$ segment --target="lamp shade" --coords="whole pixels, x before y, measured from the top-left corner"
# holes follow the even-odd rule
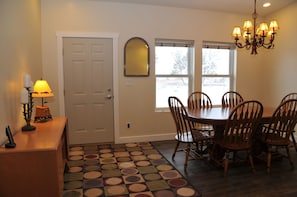
[[[54,95],[46,80],[41,80],[43,79],[35,81],[34,90],[32,94],[33,97],[50,97],[54,96]]]
[[[244,22],[243,28],[245,32],[246,30],[248,34],[251,30],[252,30],[253,26],[252,22],[250,20],[247,20],[245,21]]]
[[[238,38],[241,36],[241,31],[240,27],[236,26],[237,27],[234,27],[232,35],[233,37]]]
[[[274,32],[276,32],[279,28],[278,24],[276,20],[272,20],[270,23],[269,29]]]

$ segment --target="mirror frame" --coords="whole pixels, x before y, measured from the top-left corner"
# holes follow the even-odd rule
[[[149,76],[150,70],[150,49],[148,44],[143,38],[139,37],[132,37],[125,43],[124,50],[124,76],[129,76],[138,77],[145,76]],[[147,50],[145,53],[145,54],[147,57],[148,58],[144,57],[142,58],[140,64],[136,66],[146,71],[141,72],[137,72],[133,73],[129,72],[129,70],[135,68],[135,65],[129,65],[130,60],[129,58],[134,56],[134,57],[138,55],[139,57],[139,54],[135,54],[134,51],[129,51],[128,49],[129,45],[133,44],[134,41],[142,42],[143,44],[143,46],[139,49],[143,50],[143,47],[147,48]]]

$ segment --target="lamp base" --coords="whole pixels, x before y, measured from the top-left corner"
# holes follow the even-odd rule
[[[45,122],[49,120],[52,120],[52,116],[51,116],[49,107],[47,106],[36,106],[36,110],[35,117],[34,121],[37,122]]]
[[[36,127],[32,125],[28,124],[30,125],[26,125],[22,127],[22,131],[26,132],[27,131],[32,131],[36,129]]]

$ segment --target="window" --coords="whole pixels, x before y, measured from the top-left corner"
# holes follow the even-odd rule
[[[183,102],[186,107],[187,103],[187,100],[189,93],[192,89],[192,79],[194,56],[194,41],[180,40],[155,39],[155,66],[156,88],[156,109],[168,108],[168,96],[176,96]]]
[[[210,96],[212,101],[213,105],[221,105],[221,98],[223,94],[227,91],[231,91],[231,90],[235,91],[235,49],[234,44],[228,43],[203,42],[202,55],[202,86],[201,90]]]

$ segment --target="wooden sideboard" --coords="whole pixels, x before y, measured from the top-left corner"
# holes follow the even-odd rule
[[[0,197],[7,197],[26,196],[35,197],[61,197],[63,192],[64,182],[63,178],[65,165],[68,157],[68,142],[67,119],[66,117],[57,117],[47,122],[41,123],[33,123],[37,130],[26,132],[19,131],[14,136],[14,140],[16,144],[15,148],[8,149],[3,146],[0,149]]]

